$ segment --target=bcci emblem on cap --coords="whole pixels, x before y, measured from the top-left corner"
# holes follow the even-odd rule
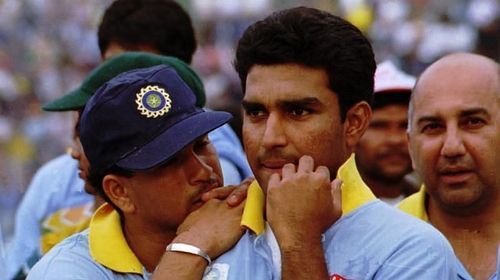
[[[152,85],[148,85],[148,86],[141,88],[140,92],[136,94],[136,98],[137,108],[140,111],[141,115],[145,115],[148,118],[155,118],[161,116],[165,114],[170,110],[172,102],[168,93],[162,87]]]

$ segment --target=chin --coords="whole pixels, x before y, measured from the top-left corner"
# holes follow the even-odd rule
[[[84,188],[85,192],[91,195],[96,195],[97,193],[95,189],[93,187],[86,184],[85,183]]]
[[[455,191],[440,195],[440,203],[447,209],[452,210],[453,213],[468,212],[480,209],[484,199],[482,199],[480,194],[473,192],[469,190],[458,190],[460,191]]]

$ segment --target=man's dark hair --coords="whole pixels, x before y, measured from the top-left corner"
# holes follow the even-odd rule
[[[106,10],[104,14],[98,30],[98,43],[100,50],[102,56],[113,42],[130,50],[134,50],[141,46],[147,46],[156,49],[160,54],[177,57],[190,64],[196,48],[196,42],[195,35],[190,16],[179,4],[174,1],[166,0],[117,0],[110,5]]]
[[[374,76],[376,65],[372,48],[369,42],[357,28],[342,18],[333,15],[313,8],[299,7],[274,13],[266,18],[251,25],[244,33],[237,46],[235,63],[235,68],[239,75],[244,92],[246,88],[246,80],[248,73],[253,65],[267,65],[293,63],[315,68],[324,69],[328,75],[330,89],[336,93],[339,99],[341,119],[345,120],[346,112],[355,104],[361,101],[371,102],[374,85]]]
[[[376,93],[373,98],[372,106],[371,106],[373,110],[379,109],[389,105],[404,105],[408,106],[410,100],[411,92],[411,91],[402,90],[400,91],[396,91],[388,93]]]

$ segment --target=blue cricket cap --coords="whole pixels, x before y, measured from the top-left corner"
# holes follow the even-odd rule
[[[137,69],[122,73],[101,86],[89,100],[82,114],[80,124],[80,138],[86,155],[92,167],[98,170],[106,170],[115,165],[128,170],[137,171],[150,169],[164,163],[186,146],[201,136],[215,129],[228,122],[232,115],[226,112],[206,111],[196,106],[196,96],[171,65],[160,65],[147,68]]]

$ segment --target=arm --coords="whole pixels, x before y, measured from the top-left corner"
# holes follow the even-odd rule
[[[177,230],[178,236],[171,243],[185,243],[196,247],[208,254],[212,260],[234,246],[244,232],[240,226],[240,222],[244,204],[243,203],[231,208],[225,200],[211,199],[204,204],[201,208],[191,213]],[[193,254],[178,252],[165,252],[159,264],[156,269],[152,279],[201,279],[208,263],[203,257]]]
[[[276,236],[282,256],[282,279],[328,279],[328,272],[326,267],[321,239],[323,232],[329,227],[341,216],[340,199],[340,183],[337,179],[330,183],[330,175],[327,168],[321,166],[314,170],[314,163],[312,158],[308,156],[302,156],[296,169],[293,164],[288,164],[283,167],[281,179],[278,174],[271,175],[267,192],[267,202],[266,207],[267,219]]]
[[[50,199],[51,192],[46,191],[47,184],[52,180],[47,180],[48,174],[47,169],[40,169],[33,177],[16,211],[15,220],[15,228],[11,246],[7,247],[6,258],[6,264],[7,278],[13,278],[19,272],[30,256],[38,254],[38,245],[40,234],[40,222],[47,211],[47,206]]]

